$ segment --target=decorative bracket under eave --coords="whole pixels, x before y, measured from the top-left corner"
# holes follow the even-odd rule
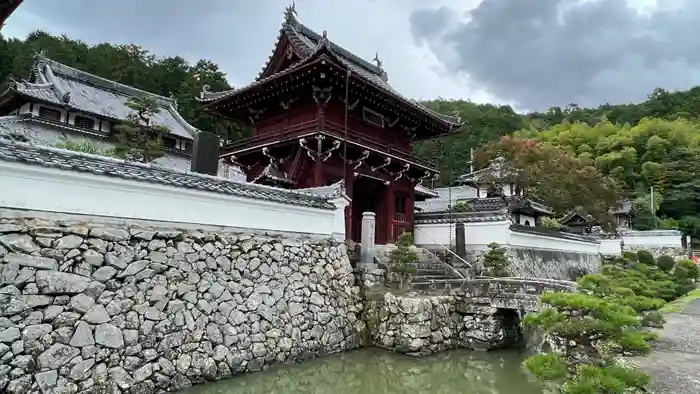
[[[361,156],[354,160],[347,160],[346,156],[342,158],[347,162],[345,163],[347,163],[353,166],[352,169],[355,170],[357,169],[364,164],[364,161],[368,158],[370,154],[370,150],[364,150],[361,155]]]
[[[374,166],[370,168],[372,172],[376,172],[378,170],[383,168],[387,166],[391,163],[392,160],[391,157],[386,157],[383,164],[379,166],[374,167]]]
[[[413,178],[406,176],[410,181],[414,183],[419,184],[425,180],[431,178],[436,180],[439,175],[439,173],[432,173],[429,171],[425,171],[423,176],[417,178]]]
[[[393,174],[391,175],[396,177],[393,180],[394,182],[397,181],[404,176],[404,175],[410,168],[410,164],[406,163],[403,168],[403,169],[395,173],[391,173]]]

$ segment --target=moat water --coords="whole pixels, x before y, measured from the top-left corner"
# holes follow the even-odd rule
[[[227,380],[196,386],[181,392],[187,394],[298,394],[304,393],[325,394],[404,394],[409,393],[444,394],[543,394],[543,386],[537,383],[522,370],[521,364],[526,356],[525,351],[513,350],[482,352],[463,350],[454,350],[418,359],[377,349],[361,349],[340,354],[302,362],[298,364],[281,366],[258,372],[234,377]]]

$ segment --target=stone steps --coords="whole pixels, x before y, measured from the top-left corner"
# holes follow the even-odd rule
[[[422,269],[418,269],[417,273],[413,275],[415,276],[413,277],[426,276],[443,275],[447,275],[447,273],[445,269],[441,267],[440,268],[428,269],[424,268]]]
[[[454,276],[443,273],[444,274],[436,275],[418,275],[414,276],[414,283],[415,281],[422,282],[426,282],[432,280],[436,281],[441,280],[451,280],[456,278]]]
[[[448,287],[452,289],[458,289],[462,284],[464,280],[458,279],[452,279],[445,279],[433,281],[429,280],[420,280],[411,282],[411,287],[413,290],[436,291],[444,291]]]

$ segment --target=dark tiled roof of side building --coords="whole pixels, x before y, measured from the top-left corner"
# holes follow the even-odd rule
[[[0,161],[8,161],[54,168],[61,170],[89,173],[96,175],[115,177],[130,180],[212,192],[230,195],[238,197],[258,199],[285,204],[326,209],[335,209],[335,205],[331,203],[325,198],[305,193],[261,185],[239,182],[217,177],[165,168],[152,165],[131,162],[25,143],[0,138]]]
[[[21,81],[13,83],[8,91],[3,96],[18,94],[39,101],[69,108],[99,117],[120,121],[126,120],[128,115],[134,111],[125,104],[133,97],[148,97],[160,104],[160,111],[152,116],[152,120],[156,124],[168,127],[171,133],[178,137],[191,140],[199,130],[187,122],[177,111],[177,105],[174,100],[113,81],[73,68],[50,59],[40,54],[35,54],[32,72],[36,82]]]

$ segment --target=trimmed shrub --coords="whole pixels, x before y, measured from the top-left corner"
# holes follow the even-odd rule
[[[630,261],[636,262],[638,261],[637,254],[637,253],[630,251],[625,251],[624,253],[623,251],[622,257]]]
[[[675,261],[672,257],[666,255],[662,255],[656,259],[656,265],[661,269],[666,272],[670,272],[674,267],[676,262]]]
[[[680,267],[685,270],[685,275],[681,278],[686,278],[696,280],[700,277],[700,270],[695,262],[689,259],[684,259],[679,261],[675,264],[675,268],[677,271]]]
[[[655,265],[655,260],[653,256],[649,251],[644,250],[641,250],[637,251],[637,261],[643,264],[651,265]]]

